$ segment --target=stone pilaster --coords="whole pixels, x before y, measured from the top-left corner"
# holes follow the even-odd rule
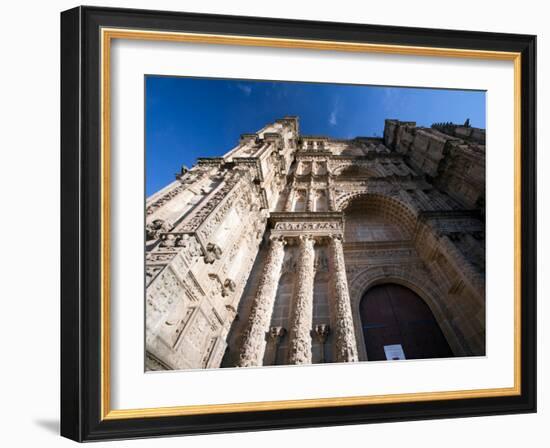
[[[269,330],[269,328],[284,256],[284,242],[282,238],[271,238],[270,245],[256,295],[249,318],[247,330],[245,331],[238,364],[242,367],[255,366],[261,366],[263,361],[266,345],[266,334]]]
[[[285,212],[289,212],[292,211],[293,207],[294,193],[294,189],[292,185],[290,185],[286,201],[284,210]]]
[[[346,272],[342,242],[342,238],[339,234],[330,237],[330,255],[333,265],[333,289],[335,305],[335,337],[334,337],[336,353],[335,362],[353,362],[358,361],[358,353],[355,336]]]
[[[329,173],[327,180],[327,195],[328,211],[336,211],[335,196],[334,186],[334,182],[330,174]]]
[[[294,288],[292,312],[289,336],[289,364],[310,364],[312,361],[312,354],[311,350],[312,346],[311,334],[313,318],[313,298],[314,276],[314,241],[312,237],[308,235],[303,235],[299,237],[299,253],[297,270]]]
[[[314,211],[314,205],[316,190],[314,189],[310,186],[309,190],[308,188],[307,203],[307,209],[305,209],[309,212]]]

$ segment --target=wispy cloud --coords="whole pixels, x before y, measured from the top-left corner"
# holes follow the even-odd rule
[[[339,96],[335,96],[334,100],[334,104],[332,109],[329,115],[328,121],[329,125],[335,127],[338,123],[338,118],[339,112],[340,98]]]
[[[246,96],[250,96],[252,91],[252,87],[250,85],[244,84],[239,84],[241,83],[237,84],[237,88],[239,88]]]
[[[336,126],[337,124],[337,109],[333,109],[329,117],[329,124],[332,126]]]

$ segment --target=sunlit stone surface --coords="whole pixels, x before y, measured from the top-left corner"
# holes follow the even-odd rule
[[[485,130],[446,123],[420,129],[415,123],[386,120],[383,138],[360,137],[349,140],[300,135],[298,117],[285,117],[252,134],[242,134],[239,144],[222,157],[201,159],[190,170],[184,169],[173,182],[146,200],[146,369],[155,370],[363,361],[368,359],[359,312],[360,300],[371,286],[388,281],[409,287],[428,304],[455,357],[485,354]]]

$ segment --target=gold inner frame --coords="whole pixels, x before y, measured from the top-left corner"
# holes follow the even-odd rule
[[[101,220],[101,368],[101,420],[174,416],[253,411],[295,409],[373,404],[509,396],[521,394],[521,191],[521,53],[459,49],[327,41],[187,33],[148,31],[129,29],[101,28]],[[220,45],[230,45],[374,53],[513,61],[514,65],[514,359],[514,387],[499,388],[378,395],[236,403],[127,409],[111,409],[110,401],[110,215],[110,51],[112,39],[119,39],[197,43]]]

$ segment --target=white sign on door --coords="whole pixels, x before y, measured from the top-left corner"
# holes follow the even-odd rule
[[[388,345],[384,346],[384,350],[386,357],[387,360],[402,360],[406,359],[405,356],[403,349],[401,344],[396,344],[394,345]]]

